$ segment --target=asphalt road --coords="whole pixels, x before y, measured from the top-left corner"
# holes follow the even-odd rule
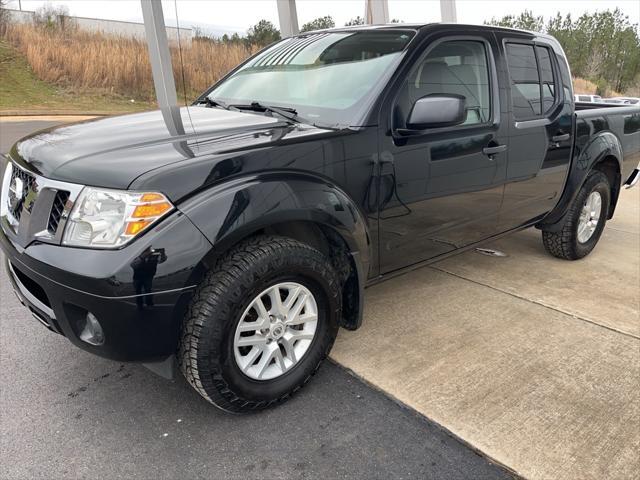
[[[506,471],[492,464],[426,419],[402,407],[332,363],[326,363],[313,381],[288,403],[268,411],[245,416],[232,416],[219,411],[200,398],[181,378],[169,383],[138,365],[116,363],[95,357],[72,346],[65,338],[47,331],[16,301],[3,268],[0,281],[0,478],[280,478],[481,479],[512,478]],[[0,122],[0,151],[6,152],[16,139],[53,122]]]

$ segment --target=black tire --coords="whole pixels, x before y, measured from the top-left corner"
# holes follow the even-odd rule
[[[183,325],[178,358],[182,372],[191,386],[207,400],[225,411],[239,413],[262,409],[285,401],[311,379],[330,350],[338,332],[338,316],[341,310],[341,292],[338,278],[328,259],[315,249],[293,239],[269,236],[253,238],[236,246],[218,262],[216,268],[209,272],[195,293]],[[233,351],[233,336],[243,313],[253,299],[267,288],[283,281],[296,281],[310,290],[318,304],[318,320],[315,335],[307,351],[295,366],[280,376],[271,380],[254,380],[244,374],[237,365]]]
[[[605,227],[611,199],[611,187],[605,174],[599,171],[591,171],[571,206],[565,218],[565,223],[560,231],[550,231],[542,230],[542,237],[544,246],[547,252],[558,258],[569,260],[575,260],[585,257],[594,249]],[[581,211],[589,195],[595,191],[600,193],[602,202],[600,218],[595,230],[590,238],[584,244],[578,240],[578,228]]]

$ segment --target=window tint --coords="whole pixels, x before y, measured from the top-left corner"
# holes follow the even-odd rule
[[[579,96],[579,101],[584,102],[588,102],[590,101],[590,97],[588,96]]]
[[[484,43],[476,41],[449,41],[438,45],[425,56],[420,59],[413,68],[402,87],[401,93],[394,111],[394,124],[399,125],[405,125],[410,111],[414,103],[419,99],[427,95],[448,94],[457,94],[465,97],[466,111],[465,125],[487,123],[491,119],[489,77],[487,56]]]
[[[511,44],[507,44],[507,57],[510,76],[511,76],[512,86],[511,90],[512,94],[513,111],[516,119],[524,119],[534,117],[541,114],[540,90],[540,82],[534,49],[533,45]]]
[[[542,112],[547,113],[555,103],[554,77],[549,49],[545,47],[541,47],[537,46],[536,48],[540,70],[540,74],[542,82]]]

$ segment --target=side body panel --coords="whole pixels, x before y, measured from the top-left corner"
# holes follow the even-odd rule
[[[489,31],[464,29],[459,31],[436,30],[424,38],[390,90],[381,110],[380,129],[380,210],[379,215],[380,237],[381,273],[391,272],[455,250],[496,234],[507,163],[505,154],[484,155],[483,148],[495,145],[508,145],[507,132],[501,120],[498,81],[493,59],[497,51],[494,38]],[[400,89],[416,61],[422,61],[421,55],[440,43],[468,41],[484,45],[488,71],[491,112],[490,121],[481,124],[432,129],[420,135],[402,138],[393,131],[394,114]],[[424,71],[432,67],[425,62]]]
[[[553,209],[563,191],[570,165],[573,140],[573,99],[570,76],[564,62],[564,54],[558,45],[547,37],[538,37],[528,33],[496,31],[495,35],[501,48],[501,53],[498,67],[502,85],[506,87],[506,99],[509,104],[509,113],[505,120],[509,126],[509,152],[503,206],[500,213],[499,230],[505,231],[528,223]],[[512,81],[506,57],[506,44],[510,44],[545,47],[556,55],[550,55],[556,87],[554,104],[546,114],[542,113],[538,118],[522,121],[515,117],[511,90],[516,88]],[[555,141],[554,137],[563,139]]]
[[[540,226],[550,230],[562,228],[563,218],[589,173],[595,165],[607,158],[613,158],[618,165],[620,175],[613,187],[613,202],[609,214],[610,218],[615,210],[615,203],[623,183],[627,180],[640,163],[640,107],[630,106],[615,108],[603,108],[582,110],[575,113],[575,142],[573,160],[564,191],[557,205],[543,220]]]
[[[362,282],[377,274],[377,223],[375,199],[376,184],[373,180],[377,133],[376,128],[364,128],[357,131],[316,135],[296,134],[295,130],[282,132],[277,130],[266,135],[280,135],[280,140],[268,140],[269,146],[278,143],[277,148],[241,148],[217,151],[153,171],[139,177],[130,188],[165,191],[171,178],[167,169],[182,182],[190,184],[193,194],[178,203],[178,208],[186,214],[214,245],[212,255],[224,251],[236,242],[270,225],[304,221],[315,222],[335,229],[358,255],[364,275]],[[201,152],[207,146],[200,145]]]

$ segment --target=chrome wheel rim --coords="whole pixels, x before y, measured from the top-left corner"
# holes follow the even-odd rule
[[[593,235],[599,223],[602,207],[602,199],[600,193],[594,190],[587,198],[580,214],[578,226],[578,241],[581,243],[586,243]]]
[[[235,360],[242,373],[255,380],[271,380],[284,374],[298,364],[307,352],[315,336],[318,318],[318,310],[316,301],[312,293],[303,285],[291,281],[271,286],[255,297],[244,312],[236,329],[233,342]]]

